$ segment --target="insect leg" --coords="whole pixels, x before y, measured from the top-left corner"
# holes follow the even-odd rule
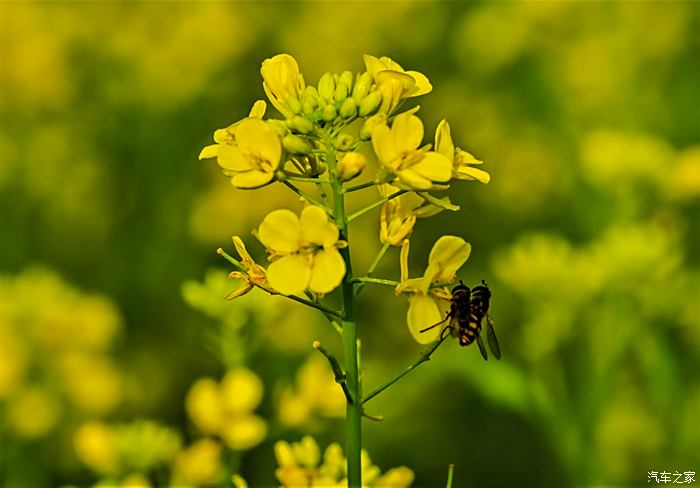
[[[448,310],[447,316],[442,320],[435,324],[423,329],[418,332],[421,333],[422,333],[427,331],[442,324],[451,318],[450,312]]]

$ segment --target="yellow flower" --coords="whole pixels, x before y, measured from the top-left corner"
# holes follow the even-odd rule
[[[94,421],[82,424],[76,431],[73,437],[73,443],[74,449],[79,459],[86,465],[92,469],[100,473],[105,474],[113,472],[117,466],[118,455],[112,430],[103,423]]]
[[[191,485],[195,486],[204,485],[212,485],[216,483],[221,466],[220,461],[222,450],[221,444],[209,438],[205,438],[198,441],[176,453],[174,461],[173,472],[173,476],[175,484],[180,485]]]
[[[391,113],[403,99],[414,97],[429,93],[433,89],[427,77],[418,71],[405,71],[399,64],[387,57],[378,58],[370,55],[364,55],[365,66],[377,85],[378,92],[382,94],[382,103],[379,111],[385,113]]]
[[[388,243],[393,246],[400,246],[404,240],[410,236],[417,218],[428,217],[440,212],[444,209],[430,203],[426,205],[426,201],[415,193],[410,192],[391,199],[383,205],[380,215],[380,239],[382,243]],[[386,198],[397,192],[399,188],[389,184],[379,185],[378,189],[382,197]]]
[[[444,118],[438,125],[435,135],[435,151],[447,157],[452,163],[452,177],[464,180],[476,180],[487,184],[490,180],[490,175],[486,172],[472,166],[482,164],[482,162],[467,152],[455,147],[452,140],[450,126]]]
[[[237,235],[232,238],[235,247],[241,259],[241,263],[245,268],[247,272],[234,271],[229,274],[229,278],[244,280],[245,282],[242,286],[230,293],[226,298],[228,301],[248,293],[255,286],[262,288],[270,293],[276,293],[271,288],[267,282],[265,268],[255,262],[249,254],[243,242]]]
[[[314,354],[307,359],[299,369],[296,375],[296,387],[283,389],[281,394],[278,409],[278,415],[281,422],[290,427],[300,427],[312,420],[314,414],[319,414],[325,417],[343,417],[345,413],[346,402],[345,397],[335,381],[333,376],[328,369],[328,364],[320,354]]]
[[[339,239],[339,229],[328,217],[325,211],[317,206],[306,206],[299,217],[289,210],[276,210],[267,215],[258,228],[257,235],[259,239],[271,253],[271,263],[267,271],[267,279],[273,288],[284,294],[297,294],[307,289],[320,294],[328,293],[340,285],[346,270],[344,262],[339,250],[347,244]]]
[[[259,378],[252,372],[243,368],[229,371],[219,384],[211,378],[202,378],[193,384],[186,398],[186,408],[190,417],[197,427],[205,433],[220,436],[230,448],[241,450],[249,449],[260,443],[264,438],[267,432],[267,426],[264,420],[252,413],[261,401],[263,393],[263,387]]]
[[[265,92],[273,106],[289,120],[295,115],[295,111],[290,106],[301,106],[301,102],[305,89],[305,84],[303,76],[300,72],[297,62],[291,55],[285,54],[279,54],[263,61],[261,68],[261,74],[263,78],[263,87]]]
[[[407,315],[408,328],[414,339],[421,344],[426,344],[437,340],[442,329],[437,327],[422,333],[420,331],[437,323],[444,319],[449,308],[451,292],[444,286],[455,282],[455,276],[457,271],[469,257],[472,247],[461,238],[454,236],[442,236],[434,245],[429,256],[429,263],[424,274],[421,278],[408,279],[408,264],[409,241],[405,240],[402,247],[400,259],[401,275],[401,281],[396,288],[396,294],[409,295],[409,309]]]
[[[198,160],[217,157],[219,149],[222,145],[235,145],[235,133],[236,129],[241,123],[249,118],[262,119],[266,110],[266,104],[263,100],[259,100],[254,103],[248,117],[238,121],[225,128],[216,130],[214,133],[214,138],[215,144],[204,147],[200,153]]]
[[[349,485],[345,475],[345,460],[341,447],[336,443],[329,445],[322,457],[319,447],[315,440],[309,436],[305,436],[300,442],[290,443],[281,440],[275,444],[275,455],[279,466],[276,472],[277,477],[283,488],[323,487],[328,488],[345,488]],[[362,450],[362,466],[363,488],[404,488],[410,486],[414,477],[412,471],[406,467],[393,468],[383,475],[378,467],[372,464],[367,452]]]
[[[424,133],[423,124],[419,118],[412,114],[404,113],[395,117],[391,129],[385,124],[376,126],[372,133],[372,142],[374,150],[383,167],[396,177],[402,185],[411,189],[422,190],[429,190],[437,183],[443,183],[448,182],[452,174],[452,162],[442,154],[424,149],[419,149]]]
[[[235,129],[235,144],[220,144],[217,151],[217,162],[227,176],[231,176],[231,183],[238,188],[249,189],[259,188],[270,183],[273,179],[282,159],[282,146],[278,132],[265,122],[255,118],[246,118]]]

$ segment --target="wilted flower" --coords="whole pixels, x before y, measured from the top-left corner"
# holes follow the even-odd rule
[[[339,286],[346,271],[345,264],[339,250],[347,244],[339,239],[339,230],[335,223],[331,222],[323,209],[317,206],[306,206],[299,217],[289,210],[275,210],[265,217],[258,230],[258,237],[271,253],[271,263],[267,271],[267,278],[273,288],[284,294],[296,294],[308,289],[316,293],[326,294]]]
[[[396,293],[409,296],[409,309],[407,315],[407,321],[409,330],[416,341],[422,344],[426,344],[437,340],[441,332],[441,328],[434,328],[421,333],[420,331],[437,323],[445,318],[451,296],[450,290],[444,286],[456,282],[455,274],[468,258],[472,247],[460,237],[452,236],[442,236],[434,245],[429,256],[429,263],[424,274],[421,278],[408,279],[408,263],[409,241],[405,240],[402,247],[400,259],[401,271],[401,281],[396,288]]]
[[[455,147],[452,140],[450,126],[444,118],[438,125],[435,135],[435,151],[447,157],[452,163],[452,177],[464,180],[476,180],[487,184],[490,180],[490,175],[486,172],[473,166],[482,164],[482,162],[467,152]]]
[[[242,280],[245,282],[242,286],[227,295],[226,299],[230,300],[246,294],[255,286],[262,288],[271,293],[275,293],[267,282],[265,268],[255,262],[249,254],[243,242],[237,235],[232,238],[235,247],[241,259],[241,263],[245,268],[246,272],[234,271],[229,274],[230,278]]]
[[[372,133],[372,142],[374,150],[380,162],[386,170],[397,178],[399,183],[409,188],[419,190],[429,190],[437,183],[445,183],[449,181],[452,175],[452,162],[442,154],[419,147],[423,139],[424,129],[422,121],[415,115],[404,113],[395,117],[391,128],[384,124],[376,126]]]
[[[441,207],[428,203],[416,193],[410,192],[388,200],[383,206],[380,215],[380,239],[382,243],[388,243],[393,246],[400,246],[404,240],[410,236],[417,218],[432,216],[442,211]],[[397,192],[399,188],[389,184],[384,184],[377,187],[382,197],[386,198]]]

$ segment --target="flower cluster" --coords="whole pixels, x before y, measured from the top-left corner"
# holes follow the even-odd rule
[[[306,436],[299,442],[290,444],[281,440],[275,444],[275,454],[278,464],[277,477],[284,488],[323,487],[343,488],[348,486],[348,481],[345,475],[345,461],[341,447],[335,443],[328,446],[322,456],[318,445],[312,437]],[[393,468],[382,475],[380,470],[377,466],[373,465],[367,452],[362,450],[362,470],[363,486],[374,488],[402,488],[410,486],[414,478],[413,472],[407,467]]]
[[[414,477],[408,468],[397,468],[382,476],[361,450],[361,417],[371,417],[364,411],[354,300],[368,282],[394,286],[396,294],[409,298],[407,321],[410,333],[417,342],[439,344],[441,329],[431,327],[445,318],[452,297],[448,286],[456,281],[456,273],[468,258],[472,247],[459,236],[442,236],[434,245],[422,278],[408,277],[408,244],[419,218],[428,218],[444,210],[460,210],[443,193],[453,180],[473,180],[488,184],[489,174],[477,167],[483,163],[454,144],[449,124],[444,120],[437,125],[433,142],[425,142],[425,126],[418,114],[419,106],[401,108],[412,99],[433,90],[428,78],[418,71],[408,70],[389,58],[365,55],[363,72],[324,73],[315,85],[307,84],[294,57],[282,53],[262,62],[263,91],[282,118],[265,118],[266,102],[257,101],[248,117],[214,133],[215,144],[203,148],[199,159],[214,157],[235,188],[252,189],[280,183],[302,198],[302,210],[274,209],[267,214],[253,233],[266,249],[269,265],[257,264],[239,236],[233,237],[238,259],[218,250],[236,269],[229,276],[243,283],[226,297],[232,300],[257,288],[271,294],[279,294],[320,311],[342,337],[345,366],[317,341],[313,345],[329,361],[333,375],[321,361],[308,364],[295,389],[283,389],[280,421],[291,427],[308,425],[316,412],[335,417],[345,410],[348,427],[347,464],[338,445],[329,446],[322,460],[317,444],[309,437],[296,444],[277,443],[278,479],[283,486],[408,486]],[[224,380],[221,386],[213,380],[203,380],[194,386],[188,398],[189,415],[202,431],[222,437],[231,448],[244,448],[257,444],[264,435],[264,423],[253,421],[251,410],[257,406],[259,395],[248,399],[244,414],[232,408]],[[354,275],[348,236],[350,223],[379,207],[378,232],[382,247],[365,275]],[[380,262],[391,247],[400,247],[401,281],[372,277]],[[380,198],[370,205],[352,210],[346,207],[352,193],[374,187]],[[246,486],[241,478],[233,479],[237,487]]]

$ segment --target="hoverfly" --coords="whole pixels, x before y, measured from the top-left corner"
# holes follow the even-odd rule
[[[461,346],[467,346],[476,341],[484,361],[488,359],[486,348],[481,337],[482,319],[486,319],[487,340],[491,351],[496,359],[500,359],[501,353],[494,329],[492,320],[488,312],[490,303],[491,291],[484,280],[471,290],[461,281],[452,290],[452,297],[450,309],[445,319],[420,331],[421,333],[443,324],[449,320],[449,324],[444,328],[440,338],[444,338],[445,330],[458,337]]]

